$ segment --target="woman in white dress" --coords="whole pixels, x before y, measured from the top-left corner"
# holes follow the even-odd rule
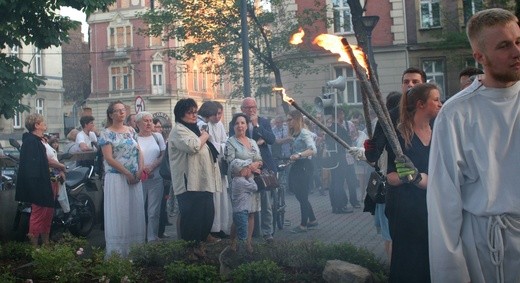
[[[105,165],[104,196],[104,210],[106,253],[106,259],[114,253],[118,253],[124,257],[128,256],[132,244],[145,243],[145,217],[142,184],[140,179],[144,168],[143,159],[137,140],[137,135],[134,129],[123,124],[126,112],[125,105],[118,100],[109,104],[107,111],[107,128],[102,131],[98,141],[103,153]]]

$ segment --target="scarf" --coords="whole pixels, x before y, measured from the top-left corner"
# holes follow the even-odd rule
[[[178,122],[185,126],[189,129],[199,137],[200,137],[201,133],[196,123],[187,123],[181,120]],[[212,158],[214,163],[216,163],[217,162],[218,152],[214,145],[208,140],[206,141],[206,145],[209,147]]]

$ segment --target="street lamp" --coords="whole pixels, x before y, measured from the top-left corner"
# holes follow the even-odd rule
[[[368,52],[369,61],[375,76],[377,80],[378,78],[377,69],[377,65],[375,61],[373,52],[371,39],[373,30],[377,24],[380,18],[379,16],[361,16],[361,21],[367,36],[367,40]]]

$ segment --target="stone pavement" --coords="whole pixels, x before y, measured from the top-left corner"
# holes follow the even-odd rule
[[[374,220],[372,215],[367,212],[362,212],[363,208],[354,209],[354,213],[346,214],[332,214],[328,192],[324,197],[317,192],[315,192],[309,196],[310,203],[313,207],[319,226],[315,229],[303,233],[293,234],[290,230],[300,223],[300,211],[299,204],[294,195],[286,194],[286,210],[285,219],[290,221],[291,226],[285,226],[283,230],[276,230],[274,237],[275,241],[278,239],[291,241],[315,240],[327,243],[339,243],[348,242],[357,247],[362,247],[375,254],[375,256],[383,262],[387,263],[387,258],[384,251],[384,244],[374,225]],[[176,240],[176,229],[174,225],[166,227],[166,233]],[[171,218],[170,222],[175,224],[175,218]],[[257,241],[262,239],[256,239]]]

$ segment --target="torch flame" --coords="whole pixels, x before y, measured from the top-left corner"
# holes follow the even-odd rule
[[[295,45],[297,45],[303,42],[303,40],[302,39],[305,34],[304,29],[300,27],[298,32],[292,35],[290,40],[289,43]]]
[[[353,65],[341,41],[341,37],[333,35],[327,34],[320,34],[313,40],[313,44],[316,44],[321,47],[329,51],[340,55],[338,61],[342,61]],[[368,70],[367,63],[365,59],[365,55],[361,49],[355,45],[351,45],[356,59],[359,63],[365,70],[368,75]]]
[[[286,103],[292,104],[294,101],[294,99],[286,95],[285,90],[284,88],[280,87],[277,87],[273,88],[273,91],[281,91],[282,93],[282,97],[283,101],[288,102]]]

